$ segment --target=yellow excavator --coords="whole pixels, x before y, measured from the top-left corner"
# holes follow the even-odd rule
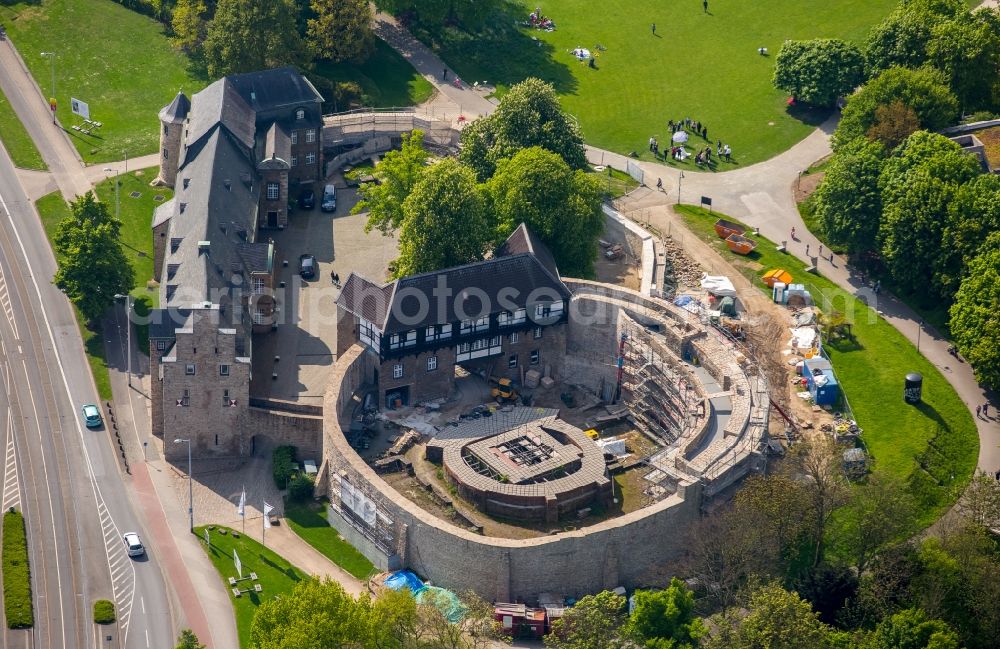
[[[513,387],[511,379],[507,378],[493,379],[491,376],[490,380],[491,386],[491,397],[504,401],[516,401],[519,396]]]

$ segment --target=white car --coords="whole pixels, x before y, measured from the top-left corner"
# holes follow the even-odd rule
[[[132,557],[141,556],[146,552],[138,534],[131,532],[126,532],[123,536],[123,540],[128,556]]]

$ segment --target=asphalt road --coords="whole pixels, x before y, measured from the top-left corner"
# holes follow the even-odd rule
[[[50,281],[57,267],[35,210],[19,185],[9,157],[0,146],[0,311],[0,373],[4,381],[4,395],[0,395],[0,428],[4,429],[5,456],[4,505],[16,499],[27,518],[36,622],[31,631],[6,631],[5,647],[101,647],[172,648],[176,634],[167,588],[157,561],[157,541],[144,533],[129,493],[129,479],[120,469],[108,428],[90,430],[83,427],[78,408],[86,402],[100,405],[69,302]],[[97,628],[92,621],[92,602],[100,597],[116,601],[119,624]],[[147,556],[137,560],[126,557],[120,534],[137,530],[147,547]]]

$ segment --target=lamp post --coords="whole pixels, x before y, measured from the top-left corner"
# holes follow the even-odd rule
[[[119,189],[120,185],[119,178],[119,170],[108,167],[104,168],[104,172],[109,173],[113,171],[115,175],[115,190],[116,208],[115,213],[116,219],[120,219],[120,208]]]
[[[116,300],[124,299],[126,306],[127,348],[126,352],[127,364],[127,370],[128,386],[132,388],[131,377],[132,379],[131,364],[132,351],[131,346],[131,329],[132,297],[128,294],[117,294],[114,296]]]
[[[679,173],[678,182],[678,191],[677,204],[679,205],[681,201],[681,182],[685,176],[683,170]]]
[[[193,492],[191,468],[192,468],[191,451],[191,438],[186,439],[178,438],[174,440],[174,444],[187,443],[188,447],[188,471],[189,493],[189,526],[191,531],[193,531],[194,524],[193,511]]]
[[[40,52],[41,56],[50,60],[51,82],[51,101],[54,102],[56,94],[55,73],[54,66],[56,54],[55,52]],[[56,124],[55,109],[51,110],[53,124]]]

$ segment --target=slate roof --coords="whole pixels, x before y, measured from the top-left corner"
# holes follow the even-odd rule
[[[263,159],[258,165],[259,169],[270,168],[290,168],[291,154],[291,141],[287,131],[280,123],[275,122],[263,133],[263,146],[259,147],[263,152]],[[281,161],[280,165],[274,163]]]
[[[204,138],[211,132],[221,126],[227,129],[237,141],[243,145],[248,152],[253,150],[255,133],[255,113],[237,91],[234,85],[225,77],[214,82],[193,97],[193,109],[190,114],[183,156],[180,166],[182,171],[192,158],[196,158],[204,145]]]
[[[553,261],[551,272],[542,260],[552,255],[523,225],[498,250],[497,256],[487,260],[437,271],[405,277],[380,286],[352,273],[348,278],[337,301],[342,308],[371,322],[384,333],[395,333],[433,325],[456,322],[516,308],[531,308],[535,304],[569,299],[571,294],[559,277]],[[414,319],[421,312],[421,301],[426,307],[422,318]],[[523,239],[532,243],[527,248],[518,242]],[[516,249],[525,251],[508,254]]]
[[[293,67],[287,66],[274,69],[231,75],[227,78],[235,89],[251,109],[257,112],[267,112],[278,109],[312,103],[322,103],[323,99],[314,86]]]
[[[154,210],[152,222],[152,227],[155,228],[172,217],[176,207],[176,198],[172,198],[157,206]]]
[[[240,243],[237,247],[237,251],[247,271],[253,273],[271,273],[273,265],[273,244],[266,242],[259,242],[255,243]]]
[[[560,277],[555,260],[551,252],[525,224],[521,223],[518,227],[498,249],[494,254],[495,257],[506,256],[529,253],[535,255],[545,268],[556,278]]]
[[[191,102],[183,92],[178,92],[170,104],[162,109],[159,113],[160,120],[172,123],[182,123],[190,111]]]
[[[175,338],[175,331],[186,326],[190,313],[190,309],[155,309],[150,312],[149,333],[149,339],[171,339]]]

